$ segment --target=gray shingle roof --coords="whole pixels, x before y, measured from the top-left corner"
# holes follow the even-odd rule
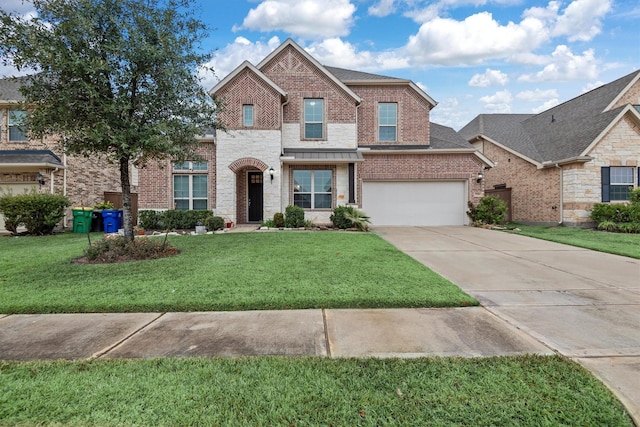
[[[63,165],[59,157],[50,150],[0,150],[0,165],[27,164],[37,166],[42,166],[46,165],[52,167],[62,167]]]
[[[459,131],[468,140],[479,135],[483,135],[539,163],[557,161],[580,156],[584,151],[606,128],[624,107],[604,111],[640,72],[636,71],[632,73],[536,115],[516,114],[481,114]]]
[[[472,149],[474,148],[460,133],[456,132],[453,128],[444,126],[436,123],[430,122],[430,146],[434,149]]]
[[[25,100],[19,90],[20,86],[25,82],[26,77],[20,77],[16,78],[10,77],[0,79],[0,101],[21,101]]]
[[[326,70],[333,74],[337,78],[345,84],[350,83],[358,82],[381,81],[388,81],[403,82],[408,80],[386,76],[351,70],[336,67],[328,66],[324,66]]]

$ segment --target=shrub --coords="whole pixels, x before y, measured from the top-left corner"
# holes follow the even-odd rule
[[[140,227],[150,230],[156,229],[160,229],[159,222],[162,216],[162,212],[151,210],[139,210],[138,213],[138,220]]]
[[[304,211],[301,207],[290,205],[286,207],[285,211],[284,226],[290,228],[296,228],[305,226]]]
[[[66,196],[53,194],[40,194],[33,192],[24,194],[16,195],[7,194],[0,197],[0,212],[5,216],[5,228],[9,231],[15,234],[18,226],[24,225],[28,233],[34,235],[51,234],[56,225],[63,219],[65,213],[65,209],[70,205],[70,201]]]
[[[284,227],[284,224],[285,222],[283,213],[279,212],[278,211],[275,215],[274,213],[273,223],[274,221],[274,227],[280,228]]]
[[[114,209],[114,205],[112,202],[108,201],[101,201],[101,202],[95,205],[94,208],[96,210]]]
[[[640,223],[636,222],[630,222],[626,223],[621,223],[617,224],[617,231],[621,233],[640,233]]]
[[[214,231],[216,230],[223,229],[225,225],[225,222],[223,218],[219,216],[210,216],[212,217],[207,217],[204,222],[205,227],[210,231]]]
[[[503,223],[507,208],[507,203],[493,196],[486,196],[482,198],[476,207],[470,201],[468,204],[469,210],[467,213],[475,225],[476,224],[498,224]]]
[[[598,224],[597,229],[601,231],[616,232],[618,228],[617,224],[615,222],[611,221],[603,221]]]
[[[334,209],[330,218],[335,228],[343,229],[355,227],[362,231],[367,231],[370,218],[363,212],[352,206],[339,206]]]
[[[178,250],[165,241],[151,238],[140,238],[136,239],[132,242],[127,242],[123,237],[119,236],[112,238],[105,238],[91,244],[84,252],[85,257],[89,262],[98,263],[110,263],[137,260],[144,260],[161,258],[178,254]]]
[[[606,204],[596,203],[593,208],[590,215],[591,219],[597,223],[604,221],[610,221],[618,223],[621,222],[630,222],[630,207],[625,204]]]

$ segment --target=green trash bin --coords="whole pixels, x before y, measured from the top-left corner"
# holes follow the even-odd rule
[[[92,218],[93,208],[72,208],[73,218],[73,233],[86,233],[90,230]]]

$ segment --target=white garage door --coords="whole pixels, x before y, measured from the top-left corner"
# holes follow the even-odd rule
[[[35,185],[31,183],[27,184],[21,183],[0,183],[0,195],[10,193],[14,195],[22,194],[26,192],[29,192],[36,188]],[[6,229],[4,227],[4,218],[2,214],[0,214],[0,232],[6,232]],[[22,230],[22,227],[17,230]]]
[[[378,181],[364,181],[362,191],[362,208],[365,213],[370,216],[373,226],[420,226],[463,225],[467,223],[466,209],[467,199],[465,182],[400,182]]]

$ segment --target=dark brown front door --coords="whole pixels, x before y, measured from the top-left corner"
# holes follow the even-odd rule
[[[248,172],[248,222],[257,222],[263,219],[263,172]]]

